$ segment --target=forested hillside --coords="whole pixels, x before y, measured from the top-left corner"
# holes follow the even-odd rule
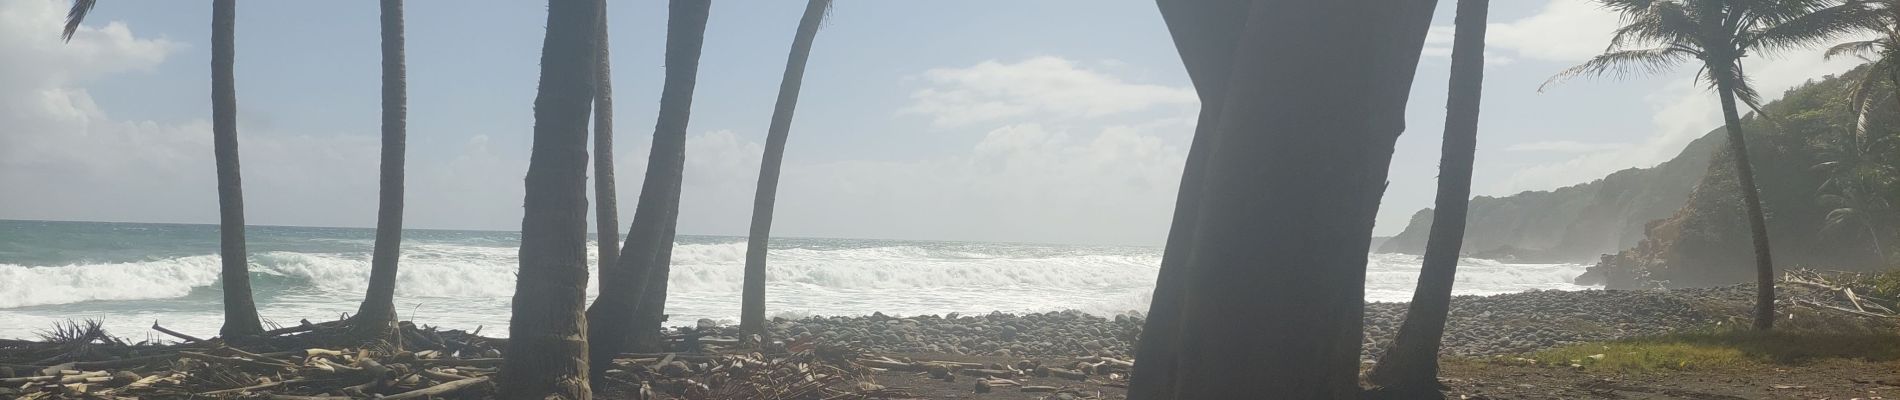
[[[1723,142],[1718,129],[1694,141],[1673,159],[1652,167],[1625,169],[1591,182],[1547,191],[1528,191],[1504,197],[1478,196],[1471,200],[1464,247],[1467,253],[1476,257],[1534,262],[1581,262],[1634,246],[1642,238],[1646,223],[1671,215],[1686,201],[1692,189],[1702,178],[1711,155]],[[1422,254],[1432,219],[1432,209],[1423,209],[1414,214],[1411,221],[1403,231],[1375,248],[1380,252]]]
[[[1778,268],[1803,267],[1840,270],[1871,270],[1886,266],[1895,253],[1891,243],[1898,227],[1891,205],[1900,200],[1895,172],[1900,162],[1900,150],[1895,147],[1900,105],[1891,95],[1890,83],[1882,82],[1870,97],[1871,110],[1864,133],[1855,134],[1856,117],[1849,106],[1852,79],[1863,70],[1854,70],[1843,77],[1829,76],[1792,89],[1781,100],[1763,107],[1768,116],[1751,116],[1745,123],[1768,223],[1775,264]],[[1634,248],[1606,256],[1579,282],[1606,282],[1610,288],[1658,286],[1679,287],[1719,285],[1748,281],[1754,276],[1749,231],[1744,220],[1730,153],[1723,149],[1706,165],[1706,177],[1691,193],[1686,204],[1666,218],[1648,224],[1645,238]]]

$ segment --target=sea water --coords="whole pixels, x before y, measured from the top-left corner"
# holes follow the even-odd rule
[[[1102,315],[1144,311],[1147,306],[1161,256],[1159,247],[806,238],[774,238],[768,253],[767,308],[772,316],[865,315],[875,312],[898,315],[1076,310]],[[216,225],[24,221],[0,220],[0,338],[29,338],[63,320],[103,320],[109,333],[137,340],[148,338],[153,322],[190,334],[212,336],[221,324],[220,260]],[[404,232],[396,301],[399,316],[419,323],[459,329],[483,328],[483,335],[505,336],[517,268],[518,232],[410,230]],[[355,311],[367,285],[374,229],[255,226],[246,228],[254,298],[267,325],[294,325],[301,319],[323,322]],[[703,318],[732,322],[739,313],[746,237],[681,235],[673,248],[667,308],[671,324],[686,325]],[[1570,281],[1586,266],[1573,264],[1513,264],[1465,258],[1458,271],[1456,294],[1497,294],[1539,289],[1584,290]],[[1415,285],[1419,256],[1372,253],[1368,262],[1366,295],[1368,301],[1408,301]],[[598,281],[590,281],[589,298],[598,293]],[[595,244],[589,242],[590,272]]]

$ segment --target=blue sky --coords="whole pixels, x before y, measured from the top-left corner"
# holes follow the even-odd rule
[[[1153,2],[1141,0],[840,2],[816,40],[788,150],[775,234],[802,236],[1152,244],[1162,241],[1197,104]],[[215,223],[217,219],[208,125],[208,2],[102,2],[72,44],[56,38],[65,0],[0,1],[0,59],[31,61],[0,63],[0,188],[0,218]],[[253,224],[372,226],[375,218],[379,69],[376,4],[303,1],[240,3],[237,26],[237,85],[248,220]],[[1586,182],[1618,169],[1654,165],[1719,123],[1714,97],[1688,81],[1692,67],[1650,78],[1572,81],[1539,94],[1536,89],[1548,76],[1601,50],[1616,18],[1580,0],[1494,2],[1475,194],[1499,195]],[[407,4],[409,92],[408,227],[512,230],[517,228],[546,6],[532,1],[412,1]],[[762,140],[802,1],[720,1],[712,10],[693,112],[680,231],[695,234],[745,234]],[[665,1],[637,0],[610,4],[621,208],[626,217],[635,205],[662,79]],[[1391,235],[1433,198],[1454,2],[1442,0],[1420,68],[1376,231]],[[1851,67],[1851,61],[1822,62],[1817,51],[1798,51],[1750,64],[1760,89],[1775,96],[1794,83]]]

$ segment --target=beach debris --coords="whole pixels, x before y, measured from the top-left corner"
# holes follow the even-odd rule
[[[364,343],[345,320],[317,323],[306,320],[296,326],[271,330],[261,337],[232,341],[216,338],[202,339],[153,325],[153,329],[183,342],[130,342],[106,334],[98,321],[66,323],[44,332],[40,341],[0,340],[0,397],[28,399],[77,399],[264,398],[288,400],[466,398],[492,398],[506,340],[400,322],[386,339]],[[880,385],[870,379],[872,370],[855,361],[866,356],[861,350],[822,343],[800,343],[799,351],[761,349],[630,354],[615,358],[605,378],[611,385],[622,385],[639,398],[703,400],[770,399],[801,400],[910,398],[905,389]],[[739,343],[712,336],[712,331],[673,336],[672,346],[708,350]]]

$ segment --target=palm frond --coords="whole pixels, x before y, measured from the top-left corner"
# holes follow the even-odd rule
[[[85,18],[95,5],[96,0],[74,0],[72,7],[69,11],[62,34],[62,40],[69,42]]]
[[[1620,13],[1629,13],[1650,8],[1659,0],[1600,0],[1599,3],[1605,8]]]
[[[1849,34],[1866,30],[1878,24],[1881,19],[1880,11],[1870,8],[1859,2],[1852,2],[1814,10],[1803,10],[1807,7],[1795,7],[1807,13],[1795,15],[1784,21],[1779,21],[1755,33],[1742,37],[1739,47],[1767,52],[1783,51],[1796,48],[1811,46]],[[1792,4],[1800,1],[1787,1]]]
[[[1870,121],[1874,103],[1871,98],[1877,91],[1880,80],[1876,74],[1887,72],[1899,65],[1890,55],[1876,60],[1866,68],[1866,72],[1850,82],[1849,95],[1849,106],[1856,118],[1850,138],[1858,139],[1865,135]],[[1843,45],[1853,44],[1851,42]],[[1828,50],[1832,53],[1833,49]]]
[[[1702,29],[1681,3],[1673,2],[1654,2],[1647,9],[1625,13],[1624,25],[1613,31],[1609,49],[1617,50],[1649,44],[1661,46],[1674,46],[1693,45],[1699,49],[1697,32]]]
[[[1843,207],[1832,210],[1825,216],[1826,224],[1830,226],[1838,225],[1860,215],[1857,209],[1849,207]]]
[[[1731,0],[1709,1],[1705,2],[1724,4],[1736,21],[1733,26],[1739,29],[1735,33],[1763,30],[1797,20],[1831,7],[1837,7],[1842,5],[1861,6],[1867,3],[1860,1],[1850,1],[1842,3],[1837,0]]]
[[[1583,63],[1558,73],[1538,87],[1540,92],[1550,85],[1580,76],[1600,76],[1611,75],[1619,78],[1633,73],[1650,74],[1669,70],[1679,63],[1693,58],[1695,54],[1678,48],[1668,47],[1646,49],[1614,51],[1601,54]]]
[[[1865,58],[1864,55],[1875,51],[1880,48],[1882,39],[1873,39],[1875,40],[1853,41],[1837,44],[1829,48],[1824,54],[1824,59],[1830,60],[1837,57],[1846,56],[1850,55]]]

